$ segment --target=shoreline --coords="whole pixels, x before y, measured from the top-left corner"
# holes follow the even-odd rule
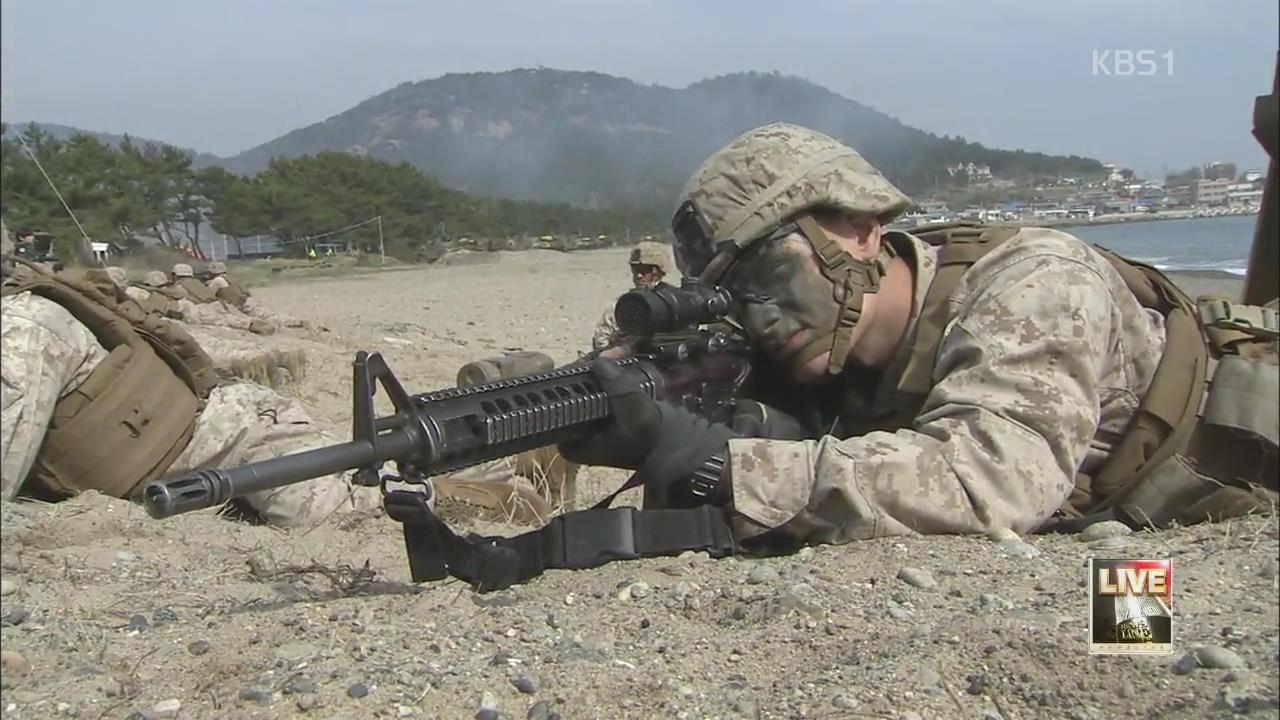
[[[1040,219],[1011,221],[1012,224],[1024,226],[1062,227],[1095,226],[1145,222],[1198,219],[1209,219],[1246,216],[1257,216],[1257,212],[1233,212],[1217,214],[1202,214],[1195,211],[1161,211],[1153,213],[1132,213],[1101,215],[1091,219]]]

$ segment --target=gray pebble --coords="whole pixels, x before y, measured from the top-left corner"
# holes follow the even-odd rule
[[[148,716],[140,712],[135,711],[126,716],[125,720],[149,720]]]
[[[1013,609],[1014,605],[1013,603],[996,594],[985,593],[980,595],[980,606],[984,609],[994,611],[1005,611]]]
[[[245,688],[240,691],[238,695],[240,700],[264,705],[272,703],[274,693],[257,688]]]
[[[188,644],[187,649],[192,655],[199,656],[208,653],[211,647],[207,641],[203,640],[197,640]]]
[[[938,686],[942,681],[940,674],[932,668],[926,665],[921,667],[917,674],[917,682],[923,688],[932,688]]]
[[[1040,551],[1033,546],[1021,540],[1007,540],[1000,542],[1000,549],[1008,556],[1026,559],[1032,559],[1040,556]]]
[[[30,616],[31,612],[23,608],[15,608],[3,616],[0,620],[0,625],[10,627],[19,625],[26,621]]]
[[[1263,565],[1259,570],[1259,575],[1265,578],[1273,578],[1280,574],[1280,560],[1272,559],[1263,564]]]
[[[148,620],[144,615],[138,614],[133,614],[128,621],[128,628],[131,630],[136,630],[140,631],[148,628],[150,624]]]
[[[908,611],[897,606],[890,606],[887,611],[887,614],[892,618],[896,620],[907,620],[911,619],[911,615]]]
[[[163,720],[176,717],[181,709],[181,702],[175,698],[171,698],[160,702],[153,706],[149,715],[153,720]]]
[[[1196,649],[1195,658],[1201,666],[1220,669],[1230,669],[1241,668],[1245,666],[1243,659],[1233,651],[1226,648],[1214,646],[1204,646]]]
[[[526,676],[520,676],[511,681],[513,685],[520,693],[527,694],[532,694],[536,692],[536,686],[533,680]]]
[[[288,642],[277,647],[274,651],[274,656],[289,663],[296,663],[307,659],[317,654],[319,650],[318,646],[303,642]]]
[[[1080,534],[1077,540],[1088,543],[1106,538],[1121,537],[1132,534],[1132,529],[1123,523],[1113,520],[1109,520],[1096,523],[1087,527]]]
[[[844,693],[838,693],[832,697],[832,705],[837,708],[846,709],[852,709],[857,707],[857,701]]]
[[[296,698],[295,705],[300,712],[306,712],[317,706],[319,699],[314,695],[303,695]]]
[[[678,582],[672,587],[671,596],[678,600],[682,600],[695,592],[699,587],[694,583],[682,580]]]
[[[12,594],[18,590],[18,582],[7,578],[2,578],[0,581],[0,596],[7,596]]]
[[[496,710],[488,708],[482,708],[474,716],[475,720],[500,720],[501,714]]]
[[[780,577],[778,572],[772,566],[766,565],[757,565],[751,569],[746,581],[750,584],[760,584],[777,581]]]
[[[297,695],[316,693],[317,685],[313,679],[305,675],[296,675],[288,679],[282,688],[286,694]]]
[[[134,553],[127,551],[118,551],[115,555],[116,560],[123,562],[131,562],[137,559],[137,557]]]
[[[1088,547],[1093,550],[1106,550],[1130,547],[1134,544],[1132,540],[1126,537],[1120,536],[1109,536],[1087,543]]]
[[[650,595],[650,586],[644,582],[637,582],[630,585],[630,594],[632,598],[640,599]]]
[[[1199,663],[1193,654],[1188,653],[1183,656],[1171,666],[1171,671],[1177,675],[1187,675],[1199,667]]]
[[[897,577],[907,583],[915,587],[925,589],[931,588],[936,586],[936,582],[929,572],[921,569],[909,567],[903,567],[898,572]]]
[[[551,714],[550,706],[547,701],[543,700],[535,703],[530,707],[526,715],[526,720],[548,720]]]
[[[170,622],[177,622],[179,619],[175,611],[169,608],[160,608],[153,613],[152,622],[157,625]]]
[[[358,682],[348,686],[346,693],[349,697],[357,699],[366,697],[369,693],[369,689],[367,685]]]

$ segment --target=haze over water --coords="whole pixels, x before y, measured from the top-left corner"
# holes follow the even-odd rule
[[[1243,276],[1246,271],[1249,253],[1257,220],[1256,215],[1140,222],[1107,225],[1067,227],[1063,229],[1088,242],[1098,244],[1132,259],[1144,262],[1163,270],[1176,271],[1217,271]]]

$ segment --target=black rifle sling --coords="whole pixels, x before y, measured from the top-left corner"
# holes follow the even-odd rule
[[[404,537],[413,582],[435,581],[451,575],[471,584],[479,593],[501,590],[541,575],[547,569],[590,569],[612,561],[674,555],[687,550],[705,551],[713,557],[724,557],[736,551],[725,508],[709,505],[686,509],[648,509],[599,507],[566,513],[552,518],[544,527],[512,537],[472,535],[461,537],[430,511],[423,493],[399,490],[387,492],[383,498],[388,515],[404,525]]]

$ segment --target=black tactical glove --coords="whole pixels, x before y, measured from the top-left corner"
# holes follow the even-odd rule
[[[728,426],[711,422],[685,409],[666,402],[655,402],[646,396],[634,375],[626,373],[612,360],[597,357],[592,366],[592,374],[611,400],[611,419],[604,428],[586,437],[561,443],[558,448],[562,456],[572,462],[587,465],[601,465],[636,470],[635,484],[645,487],[645,505],[651,507],[668,507],[688,504],[688,485],[695,471],[714,454],[724,458],[727,452],[727,441],[737,434]]]

